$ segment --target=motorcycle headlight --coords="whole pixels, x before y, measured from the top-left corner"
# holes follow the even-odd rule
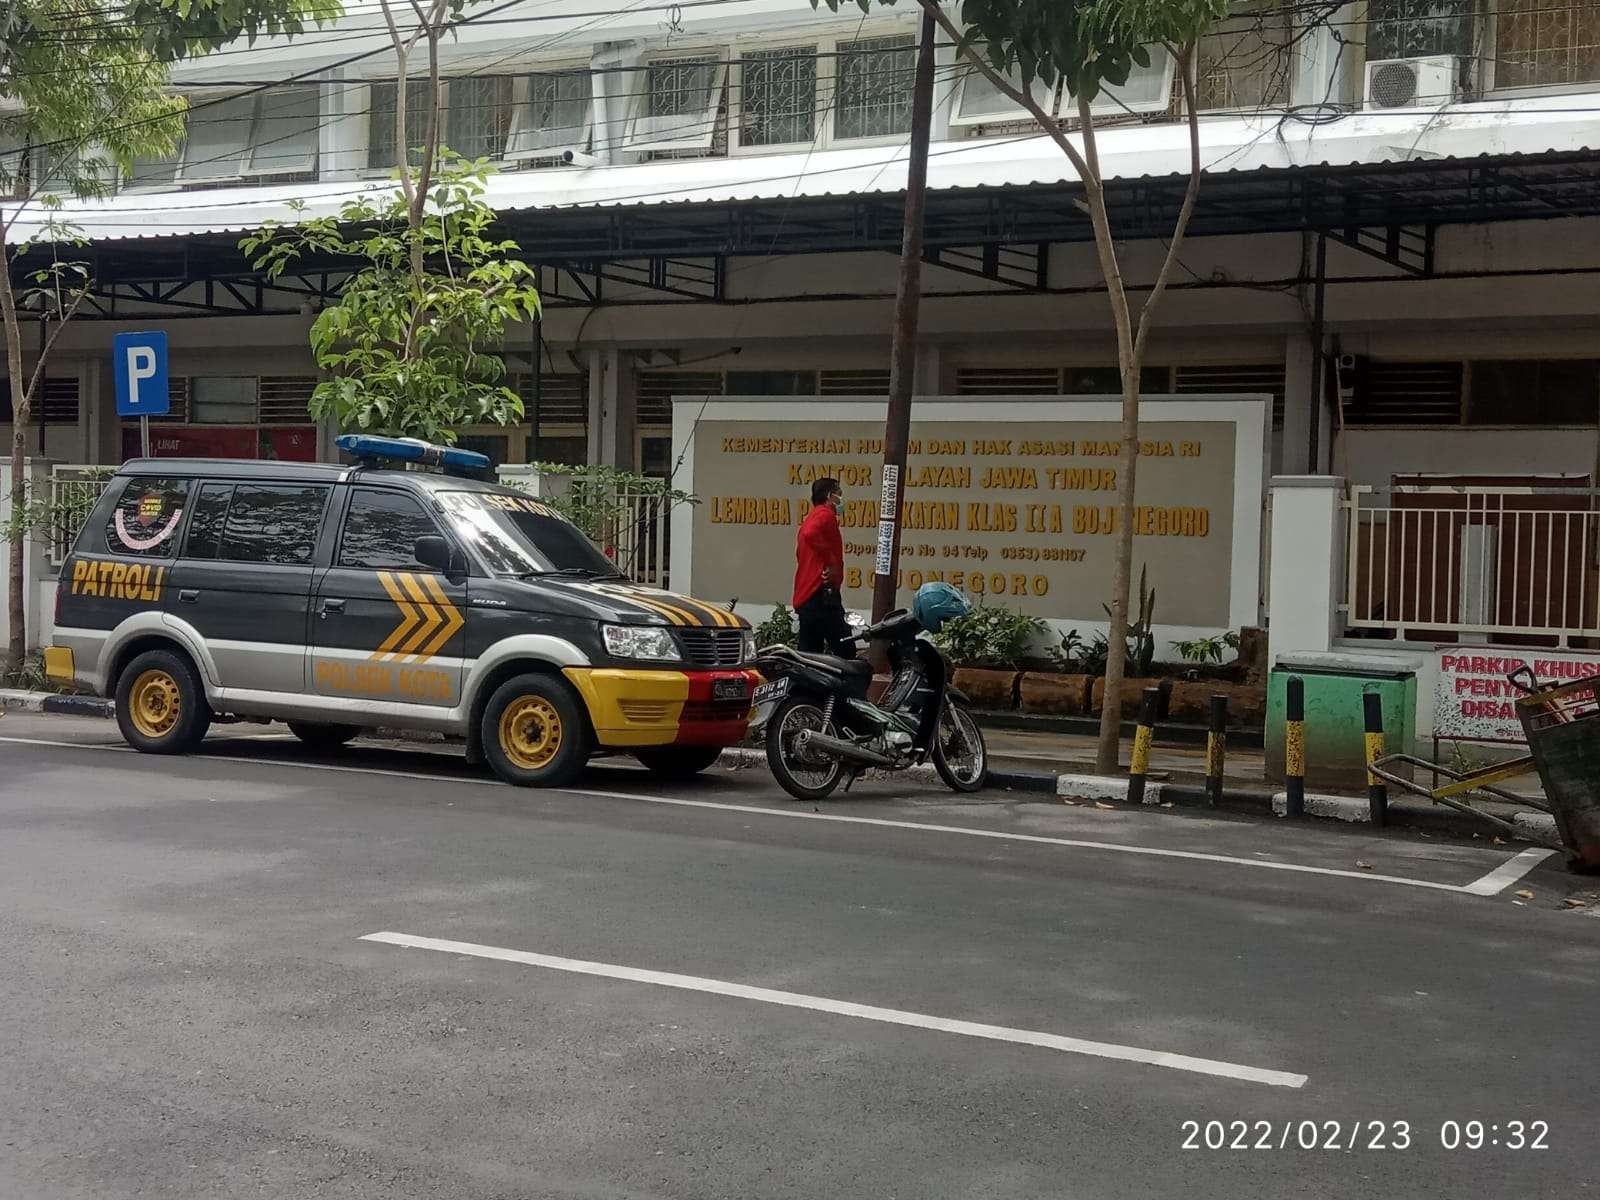
[[[681,654],[669,630],[658,626],[618,625],[602,625],[602,633],[607,652],[614,657],[645,659],[661,661],[681,661]]]
[[[758,649],[755,634],[753,630],[748,629],[743,632],[742,641],[742,662],[747,663],[755,659]]]

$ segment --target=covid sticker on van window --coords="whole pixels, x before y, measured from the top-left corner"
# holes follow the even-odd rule
[[[107,546],[112,553],[157,558],[170,558],[175,554],[177,532],[180,526],[188,494],[189,480],[148,477],[136,477],[129,480],[111,515],[107,531]]]

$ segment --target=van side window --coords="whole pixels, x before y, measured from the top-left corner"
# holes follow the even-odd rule
[[[353,492],[340,543],[337,565],[343,568],[374,569],[431,570],[415,560],[412,550],[417,537],[440,534],[438,527],[413,497],[400,492],[357,487]]]
[[[155,477],[132,477],[127,481],[107,524],[106,540],[109,553],[149,558],[172,558],[176,551],[178,530],[186,507],[190,480]]]
[[[218,557],[222,560],[253,563],[309,566],[313,562],[323,511],[331,488],[324,486],[302,486],[287,484],[235,485],[233,498],[227,512]]]
[[[202,485],[196,499],[184,545],[184,558],[215,559],[218,555],[223,527],[234,488],[232,484],[207,483]]]

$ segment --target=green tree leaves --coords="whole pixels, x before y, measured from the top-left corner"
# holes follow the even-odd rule
[[[522,401],[506,384],[504,363],[498,353],[508,326],[540,314],[536,269],[517,258],[518,243],[492,236],[494,210],[484,201],[486,163],[468,163],[443,150],[440,169],[429,189],[420,222],[411,223],[403,194],[348,202],[337,216],[269,226],[241,240],[241,248],[273,279],[308,256],[349,260],[358,265],[342,287],[339,301],[316,317],[309,336],[316,362],[335,377],[318,385],[309,408],[316,419],[331,418],[341,430],[358,430],[453,443],[459,425],[516,423],[523,415]],[[414,251],[420,252],[423,272],[414,270]]]

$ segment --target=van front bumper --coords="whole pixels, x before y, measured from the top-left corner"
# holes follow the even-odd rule
[[[623,748],[673,745],[692,746],[730,746],[744,739],[752,713],[751,693],[761,678],[752,670],[660,670],[571,667],[562,672],[582,696],[601,747]]]

